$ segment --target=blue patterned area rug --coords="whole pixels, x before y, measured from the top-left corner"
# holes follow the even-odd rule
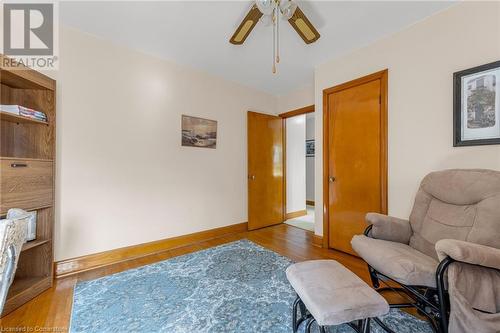
[[[286,258],[246,240],[235,242],[163,261],[90,281],[80,282],[75,286],[70,332],[100,333],[109,332],[174,332],[178,333],[197,332],[286,333],[291,332],[291,305],[296,296],[285,276],[285,269],[293,262]],[[397,310],[392,310],[383,320],[397,332],[406,333],[424,333],[431,332],[430,326],[425,322]],[[346,325],[328,328],[330,333],[349,333],[354,331]],[[373,330],[378,333],[383,331],[373,325]]]

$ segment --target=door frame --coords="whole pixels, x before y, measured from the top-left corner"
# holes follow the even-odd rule
[[[388,68],[387,69],[329,88],[323,90],[323,180],[323,248],[329,248],[329,231],[330,227],[329,218],[329,150],[329,112],[328,99],[329,95],[340,91],[376,80],[380,80],[381,84],[381,98],[380,102],[381,108],[381,165],[381,175],[380,173],[381,182],[382,213],[387,215],[388,205],[388,192],[387,188],[388,176],[387,146],[388,142],[387,132],[388,96]]]
[[[287,191],[286,182],[287,178],[286,159],[286,149],[287,145],[286,138],[286,119],[296,116],[304,114],[313,113],[315,112],[315,104],[309,105],[304,107],[279,114],[278,116],[282,118],[283,134],[283,166],[283,199],[284,197],[283,204],[283,209],[284,213],[283,218],[283,222],[287,220],[287,210],[286,212],[287,204],[287,197],[286,195]]]

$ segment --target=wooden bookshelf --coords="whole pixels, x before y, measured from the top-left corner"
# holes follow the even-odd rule
[[[45,122],[0,111],[0,216],[4,217],[9,208],[21,208],[28,211],[37,211],[36,239],[23,245],[14,280],[10,288],[2,316],[12,311],[52,286],[53,278],[53,241],[54,221],[55,147],[55,114],[56,82],[43,74],[27,68],[15,69],[3,68],[3,55],[0,55],[0,104],[11,105],[20,105],[44,112],[49,120]]]

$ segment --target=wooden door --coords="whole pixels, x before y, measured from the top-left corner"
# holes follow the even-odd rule
[[[284,212],[284,180],[283,176],[284,172],[283,157],[283,123],[280,117],[252,112],[248,112],[248,228],[251,230],[277,224],[283,222]]]
[[[326,189],[328,246],[348,253],[355,254],[351,247],[350,242],[353,236],[357,234],[362,234],[366,227],[365,218],[366,213],[371,212],[386,213],[387,205],[386,180],[387,176],[386,145],[386,98],[387,72],[385,71],[326,90],[324,94],[326,124],[325,129],[325,157],[326,164],[325,184]]]

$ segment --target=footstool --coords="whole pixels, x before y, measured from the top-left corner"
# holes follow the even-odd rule
[[[372,319],[388,332],[393,332],[376,317],[388,314],[389,306],[386,300],[378,293],[352,272],[336,261],[332,260],[313,260],[293,264],[287,268],[286,275],[288,279],[298,296],[293,305],[293,332],[296,333],[301,321],[307,321],[305,332],[309,333],[313,323],[317,322],[321,333],[325,333],[325,326],[348,324],[357,332],[366,333],[370,332],[370,320]],[[300,310],[300,316],[298,319],[297,310],[298,306]]]

